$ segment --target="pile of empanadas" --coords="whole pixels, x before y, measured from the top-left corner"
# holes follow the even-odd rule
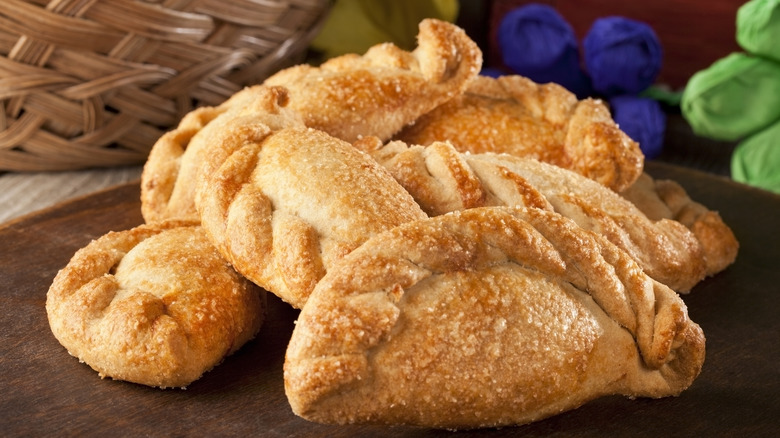
[[[317,422],[405,424],[441,428],[470,428],[522,424],[572,409],[600,396],[661,397],[680,394],[697,378],[705,357],[705,339],[677,292],[689,292],[699,281],[726,268],[736,258],[737,242],[718,214],[690,199],[679,185],[642,175],[643,157],[637,145],[618,129],[601,100],[579,100],[558,85],[538,85],[522,77],[480,78],[481,52],[460,28],[439,20],[422,21],[415,51],[406,52],[391,44],[376,45],[365,54],[341,56],[318,67],[298,66],[281,71],[260,85],[244,89],[220,106],[195,110],[154,145],[142,176],[142,211],[146,224],[132,230],[112,232],[81,249],[53,281],[46,304],[52,332],[69,351],[104,376],[160,387],[187,386],[258,333],[264,315],[266,290],[302,311],[287,349],[284,371],[286,395],[295,414]]]

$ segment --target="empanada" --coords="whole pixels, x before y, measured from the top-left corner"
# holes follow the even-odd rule
[[[252,120],[254,129],[269,133],[284,127],[303,126],[303,122],[297,114],[286,108],[288,98],[286,90],[280,87],[255,86],[241,90],[219,106],[199,108],[186,115],[175,129],[164,134],[153,146],[143,170],[141,184],[142,215],[147,223],[171,219],[200,220],[195,205],[195,196],[198,177],[204,163],[203,156],[218,154],[208,162],[216,163],[228,153],[222,146],[210,147],[213,143],[212,138],[235,124],[234,119]],[[214,169],[206,169],[207,174]],[[254,136],[260,135],[255,131]]]
[[[691,230],[698,240],[702,248],[706,266],[706,275],[713,275],[725,269],[736,260],[739,244],[733,232],[716,211],[710,210],[705,206],[691,199],[683,187],[673,180],[655,180],[645,172],[631,187],[621,193],[622,196],[633,203],[652,220],[658,220],[669,219],[678,221]]]
[[[559,214],[539,209],[481,207],[404,224],[371,239],[333,266],[315,289],[300,314],[287,350],[284,372],[286,394],[295,414],[322,423],[380,423],[456,429],[522,424],[551,416],[605,395],[620,394],[630,397],[662,397],[676,395],[690,386],[699,373],[705,357],[705,340],[700,327],[688,318],[686,306],[675,292],[645,275],[628,255],[598,235],[584,230]]]
[[[350,54],[328,60],[320,66],[300,65],[283,70],[265,80],[265,85],[282,85],[290,90],[290,107],[302,115],[306,125],[326,132],[338,138],[351,142],[367,134],[388,139],[405,125],[444,102],[462,93],[481,68],[482,55],[477,45],[458,26],[435,19],[425,19],[419,24],[418,47],[412,52],[405,51],[390,43],[373,46],[364,55]]]
[[[555,211],[574,220],[581,227],[599,233],[634,257],[648,275],[679,292],[687,292],[705,276],[705,259],[701,246],[693,233],[680,223],[664,218],[650,220],[635,206],[613,191],[575,172],[533,159],[493,153],[460,154],[449,143],[435,142],[427,147],[413,146],[397,141],[382,145],[376,140],[366,139],[354,145],[368,151],[407,189],[428,215],[438,215],[451,211],[483,206],[525,206],[542,208]]]
[[[244,276],[298,308],[303,306],[314,286],[334,261],[349,253],[371,236],[405,222],[427,217],[409,194],[374,160],[345,142],[313,128],[287,128],[268,135],[261,131],[257,137],[235,135],[228,129],[215,142],[234,152],[197,188],[198,207],[203,225],[222,254]],[[251,124],[231,127],[251,134]]]
[[[125,231],[108,233],[75,253],[68,265],[57,274],[47,294],[46,309],[52,332],[69,353],[99,372],[100,376],[158,387],[186,387],[256,335],[263,321],[265,309],[265,292],[237,274],[215,249],[199,226],[179,221],[166,221]]]
[[[435,141],[450,141],[459,151],[476,153],[493,152],[533,158],[572,170],[617,191],[627,188],[637,179],[643,170],[644,157],[638,145],[617,127],[605,103],[591,98],[578,101],[575,95],[555,83],[541,85],[521,76],[502,76],[497,79],[481,76],[472,81],[466,92],[421,117],[394,137],[409,144],[428,145]]]

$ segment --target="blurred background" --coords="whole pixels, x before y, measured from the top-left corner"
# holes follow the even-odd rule
[[[310,60],[315,62],[345,53],[361,53],[376,42],[391,41],[407,49],[414,49],[417,22],[424,17],[434,17],[456,22],[479,44],[484,53],[484,66],[495,74],[510,74],[514,72],[505,64],[498,36],[501,23],[511,11],[531,5],[545,5],[555,9],[570,26],[581,49],[582,42],[596,21],[605,17],[620,16],[646,24],[653,30],[663,50],[659,71],[652,84],[666,117],[664,129],[653,134],[661,137],[660,151],[651,158],[730,177],[730,160],[737,143],[696,135],[681,113],[679,103],[683,90],[692,76],[726,55],[741,50],[735,39],[737,10],[746,2],[738,0],[683,0],[648,2],[628,2],[613,0],[441,0],[382,2],[358,0],[337,0],[323,28],[311,45]],[[599,93],[589,93],[597,97]]]
[[[217,104],[244,86],[259,83],[275,71],[303,61],[314,64],[344,53],[363,53],[374,44],[390,41],[409,51],[415,47],[418,21],[431,16],[459,24],[484,52],[484,75],[523,74],[538,82],[553,81],[518,70],[517,62],[560,62],[556,66],[577,66],[567,86],[579,96],[605,99],[622,129],[641,144],[648,158],[708,172],[780,193],[780,55],[775,42],[780,40],[780,0],[675,0],[644,2],[609,0],[284,0],[275,1],[193,0],[167,3],[156,0],[117,2],[69,2],[41,0],[3,0],[0,10],[0,136],[0,198],[0,219],[22,214],[38,205],[23,206],[25,194],[31,190],[68,193],[49,197],[59,199],[136,178],[153,142],[196,106]],[[715,130],[740,122],[739,118],[757,118],[762,132],[728,129],[725,136]],[[556,17],[534,15],[524,22],[511,14],[530,7],[551,9]],[[770,53],[747,53],[745,39],[769,41]],[[63,184],[63,171],[80,183]],[[621,83],[628,79],[640,88],[626,90]],[[529,40],[512,49],[509,38]],[[735,53],[731,65],[716,65]],[[558,49],[569,56],[552,60]]]

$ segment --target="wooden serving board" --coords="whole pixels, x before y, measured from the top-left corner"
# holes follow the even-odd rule
[[[13,221],[0,228],[0,434],[6,436],[232,436],[446,436],[453,432],[405,427],[320,425],[297,418],[291,411],[284,395],[282,376],[284,353],[298,313],[274,297],[269,298],[269,316],[258,337],[188,388],[161,390],[124,382],[98,379],[97,373],[66,353],[50,332],[44,308],[46,292],[58,270],[64,267],[74,252],[107,231],[127,229],[141,223],[138,183],[131,183]],[[605,397],[576,409],[527,426],[457,432],[458,437],[485,436],[621,436],[644,437],[675,436],[770,436],[780,431],[780,315],[780,270],[780,197],[711,175],[649,161],[646,168],[653,176],[674,179],[682,184],[693,198],[719,212],[742,242],[737,262],[724,272],[697,285],[691,294],[684,296],[691,318],[702,326],[707,337],[707,357],[702,374],[682,396],[655,400]]]

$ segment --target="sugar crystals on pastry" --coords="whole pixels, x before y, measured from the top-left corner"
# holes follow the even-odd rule
[[[509,75],[496,78],[481,76],[472,81],[464,94],[447,102],[421,117],[395,137],[409,144],[428,145],[435,141],[450,141],[458,151],[476,153],[493,152],[533,158],[575,171],[616,191],[626,188],[638,178],[642,171],[644,158],[638,145],[618,128],[605,104],[595,99],[577,100],[575,95],[555,83],[537,84],[527,78]]]
[[[481,68],[482,54],[475,42],[470,39],[462,29],[450,23],[434,19],[425,19],[419,24],[418,47],[410,53],[390,43],[373,46],[364,55],[350,54],[330,59],[318,67],[299,65],[280,71],[265,81],[265,85],[282,85],[290,90],[290,107],[301,114],[307,126],[322,130],[336,137],[351,142],[367,134],[388,139],[405,125],[444,102],[462,93]]]
[[[171,219],[200,220],[195,205],[195,196],[198,177],[201,172],[212,172],[211,168],[203,169],[205,155],[218,155],[210,159],[209,163],[217,163],[219,158],[230,152],[223,147],[211,147],[214,143],[212,138],[236,123],[236,119],[253,121],[253,129],[267,133],[289,126],[304,126],[298,115],[286,107],[288,102],[287,91],[280,87],[253,86],[243,89],[217,107],[204,107],[196,109],[186,115],[176,128],[166,133],[154,144],[143,170],[141,181],[142,214],[146,223]],[[258,131],[251,134],[257,137]]]
[[[691,199],[683,187],[675,181],[663,179],[655,180],[645,172],[631,187],[621,192],[622,196],[633,203],[650,218],[654,220],[668,219],[677,221],[689,228],[699,241],[703,250],[707,275],[713,275],[725,269],[735,261],[739,248],[739,244],[732,230],[722,219],[719,213]]]
[[[403,224],[369,240],[328,271],[301,312],[288,347],[284,368],[285,390],[294,413],[311,421],[337,424],[360,423],[406,424],[449,429],[488,427],[528,423],[572,409],[601,396],[619,394],[631,397],[661,397],[678,395],[693,383],[704,361],[705,340],[700,327],[688,318],[686,306],[674,291],[646,276],[629,256],[597,234],[588,232],[556,213],[532,208],[482,207]]]
[[[634,257],[647,274],[679,292],[687,292],[705,277],[706,262],[702,248],[694,233],[677,221],[665,218],[650,219],[634,205],[604,186],[572,171],[533,159],[494,153],[466,154],[457,152],[450,143],[435,142],[428,146],[409,146],[397,140],[384,145],[368,138],[355,143],[356,147],[369,151],[410,193],[428,214],[436,215],[458,210],[483,206],[530,206],[555,211],[574,220],[581,227],[599,233]]]
[[[242,274],[295,307],[302,308],[311,291],[332,263],[352,251],[370,237],[404,222],[427,217],[410,195],[374,160],[348,143],[313,128],[286,128],[268,135],[262,132],[256,137],[235,135],[228,129],[215,142],[234,152],[212,173],[205,174],[196,194],[202,224],[221,253]],[[251,124],[231,127],[252,133]]]
[[[100,376],[158,387],[186,387],[254,337],[263,322],[265,309],[265,292],[242,277],[220,256],[199,226],[187,222],[166,221],[105,235],[77,251],[66,267],[57,274],[47,294],[46,309],[52,332],[69,353],[99,372]]]

